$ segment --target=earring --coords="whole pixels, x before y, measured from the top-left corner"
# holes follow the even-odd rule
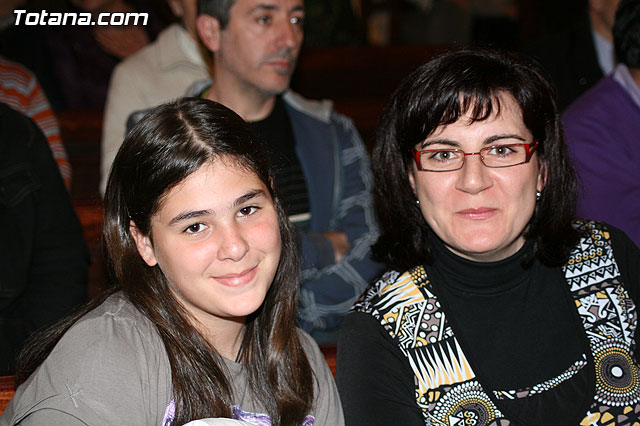
[[[416,204],[420,205],[420,202],[417,198],[416,203]]]
[[[541,197],[541,191],[536,191],[536,201],[539,201]]]

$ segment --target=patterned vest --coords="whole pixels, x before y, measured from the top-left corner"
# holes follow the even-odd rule
[[[352,310],[372,315],[397,343],[415,376],[415,390],[416,402],[423,412],[426,426],[512,425],[493,401],[506,398],[520,398],[546,391],[569,379],[588,363],[586,355],[557,377],[529,388],[492,391],[492,399],[478,381],[433,291],[424,267],[418,266],[402,274],[395,271],[388,272],[362,296]],[[634,335],[637,323],[635,306],[620,280],[620,272],[613,256],[608,232],[597,222],[577,222],[577,226],[586,232],[563,269],[564,274],[589,341],[591,353],[595,364],[596,390],[592,404],[580,424],[586,426],[640,425],[640,372],[631,355],[635,346]]]

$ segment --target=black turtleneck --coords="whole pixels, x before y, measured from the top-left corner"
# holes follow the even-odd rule
[[[432,245],[436,262],[426,269],[456,336],[473,369],[486,391],[525,389],[557,377],[590,352],[586,336],[561,269],[545,267],[535,260],[530,268],[522,267],[522,257],[532,248],[529,242],[511,257],[495,262],[476,262],[457,256],[437,240]],[[580,373],[553,389],[534,396],[512,400],[497,401],[497,405],[510,419],[520,419],[527,424],[564,425],[577,424],[576,419],[582,419],[593,397],[592,368],[583,368]]]

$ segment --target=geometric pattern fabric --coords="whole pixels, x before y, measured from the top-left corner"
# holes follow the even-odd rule
[[[590,221],[576,221],[575,226],[584,231],[584,236],[562,269],[590,344],[590,351],[557,377],[529,388],[494,391],[489,395],[478,381],[450,326],[437,298],[431,289],[431,283],[423,266],[417,266],[404,273],[389,271],[363,294],[353,307],[354,311],[367,313],[375,318],[394,340],[404,355],[415,377],[415,399],[423,414],[426,426],[461,426],[471,424],[482,426],[512,424],[498,409],[499,401],[506,398],[521,398],[546,391],[569,379],[589,362],[594,362],[596,375],[596,390],[591,406],[580,425],[588,426],[640,425],[640,371],[631,356],[635,346],[634,333],[637,326],[637,316],[635,306],[620,280],[620,273],[613,255],[608,233],[602,224]]]

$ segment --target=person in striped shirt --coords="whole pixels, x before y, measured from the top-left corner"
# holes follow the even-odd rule
[[[58,122],[40,84],[34,74],[21,64],[0,57],[0,102],[7,104],[12,108],[28,116],[35,122],[45,135],[67,189],[70,190],[72,174],[71,167],[66,151],[61,138]]]

